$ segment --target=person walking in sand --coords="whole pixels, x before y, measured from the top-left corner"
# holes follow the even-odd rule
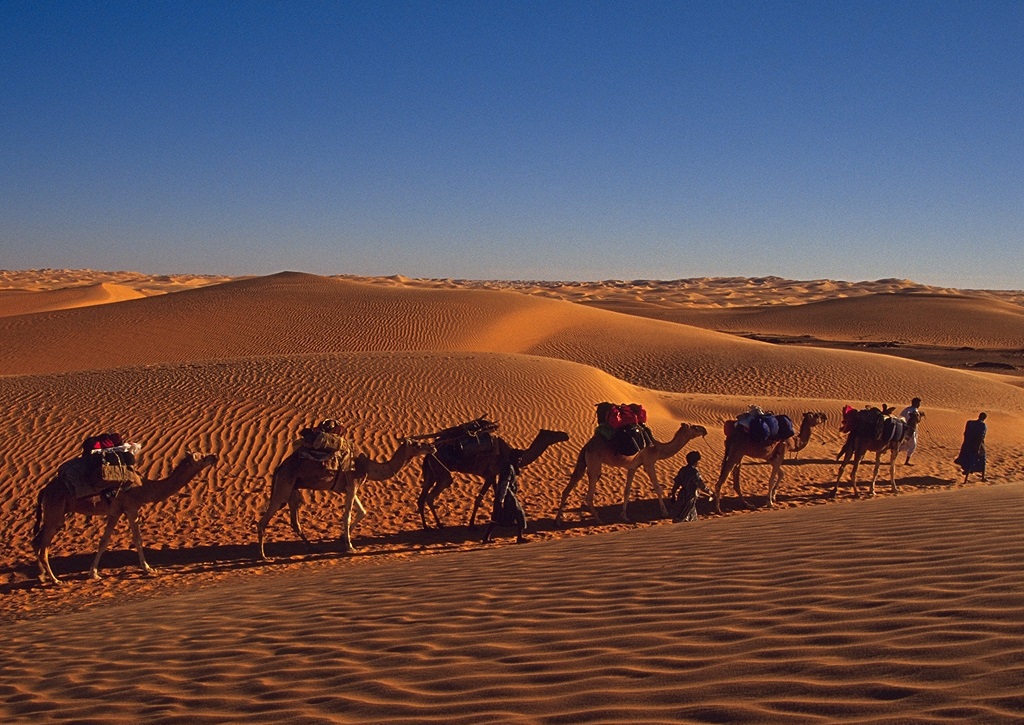
[[[918,442],[918,433],[919,423],[912,428],[912,434],[901,443],[900,450],[905,452],[905,458],[904,465],[912,466],[911,458],[916,450]],[[919,422],[924,417],[924,413],[920,411],[921,399],[918,397],[914,397],[910,405],[903,409],[900,415],[905,421],[910,421],[912,416],[916,414]]]
[[[502,462],[500,474],[494,490],[494,499],[491,522],[489,523],[483,538],[483,543],[490,543],[495,526],[512,527],[517,528],[517,543],[524,543],[528,540],[525,535],[526,525],[525,513],[517,498],[520,455],[513,452],[506,461]]]
[[[702,455],[696,450],[687,453],[686,458],[687,464],[678,471],[674,479],[674,484],[671,493],[671,498],[675,500],[674,522],[689,522],[697,520],[696,500],[700,494],[710,498],[714,495],[705,484],[697,468]]]
[[[987,432],[987,426],[985,422],[987,416],[985,412],[981,412],[976,420],[968,420],[965,426],[963,441],[960,451],[954,462],[960,466],[964,474],[964,484],[966,484],[971,473],[980,471],[982,482],[986,481],[985,471],[986,465],[985,439]]]

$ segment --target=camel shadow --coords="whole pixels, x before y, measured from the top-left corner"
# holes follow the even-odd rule
[[[146,548],[147,561],[157,570],[157,577],[161,572],[188,575],[207,573],[226,573],[300,562],[312,562],[354,557],[373,557],[434,550],[459,549],[471,544],[482,545],[485,526],[460,525],[436,529],[416,529],[354,536],[355,551],[346,551],[342,535],[312,540],[312,551],[301,539],[268,541],[264,545],[269,560],[260,560],[257,541],[235,544],[214,544],[194,546]],[[101,573],[105,577],[140,576],[137,555],[133,548],[118,548],[105,551]],[[51,557],[51,566],[64,581],[83,581],[88,579],[94,551]],[[0,594],[43,586],[38,580],[35,562],[27,560],[7,568],[0,573],[25,576],[24,580],[0,584]],[[552,519],[530,520],[530,531],[555,530]],[[500,527],[495,533],[498,539],[505,535]]]
[[[556,524],[553,516],[531,519],[529,525],[533,530],[554,532],[612,525],[634,525],[647,524],[667,518],[662,514],[656,497],[648,499],[632,499],[628,506],[629,521],[623,521],[621,514],[621,503],[595,506],[600,518],[600,523],[596,522],[589,512],[581,506],[566,509],[564,513],[576,515],[575,519],[563,518],[560,524]],[[673,505],[672,501],[666,497],[665,504],[671,514]]]

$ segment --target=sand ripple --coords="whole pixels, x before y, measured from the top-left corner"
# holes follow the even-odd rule
[[[828,515],[809,509],[485,550],[378,564],[362,560],[313,572],[264,576],[215,588],[8,625],[0,712],[6,720],[149,721],[360,722],[769,722],[1011,721],[1024,716],[1019,690],[1024,678],[1023,544],[1017,525],[1024,512],[1024,492],[1016,485],[834,507]],[[57,656],[63,665],[52,675],[42,663]]]

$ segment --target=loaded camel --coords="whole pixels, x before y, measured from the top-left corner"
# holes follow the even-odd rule
[[[77,514],[88,516],[106,516],[106,523],[90,572],[90,578],[99,579],[98,566],[116,525],[123,515],[128,520],[141,569],[149,575],[154,569],[146,562],[138,521],[140,509],[143,505],[163,501],[184,488],[194,477],[219,460],[216,454],[204,455],[187,450],[184,457],[174,468],[166,479],[139,478],[142,483],[124,487],[110,499],[100,495],[76,498],[61,471],[45,485],[38,495],[32,544],[39,570],[40,581],[45,583],[48,578],[56,584],[64,583],[53,573],[49,560],[49,549],[55,535],[63,528],[69,514]]]
[[[875,463],[868,496],[872,498],[875,494],[875,485],[879,472],[882,454],[888,451],[889,455],[890,481],[893,494],[899,492],[895,477],[895,464],[902,444],[913,435],[921,418],[920,412],[913,411],[905,418],[892,418],[903,422],[902,431],[897,431],[891,440],[878,439],[873,426],[858,425],[855,421],[851,427],[846,440],[837,457],[842,457],[834,487],[830,494],[830,498],[835,498],[845,466],[852,460],[851,481],[854,497],[860,497],[857,485],[857,474],[860,463],[868,452],[875,452]],[[883,406],[880,414],[888,418],[896,408]],[[855,411],[863,414],[869,411]]]
[[[601,475],[603,465],[626,469],[626,477],[622,508],[622,519],[629,523],[627,508],[633,480],[637,470],[642,467],[650,480],[658,499],[663,517],[669,515],[664,501],[663,492],[656,473],[656,462],[674,456],[690,441],[698,437],[706,436],[708,430],[704,426],[681,423],[673,438],[666,442],[656,441],[632,455],[622,455],[616,452],[613,443],[596,432],[582,448],[567,485],[561,495],[559,507],[553,523],[560,526],[567,498],[586,472],[588,479],[588,486],[584,506],[592,515],[597,523],[601,523],[594,501],[596,485]]]
[[[536,460],[552,445],[570,440],[566,432],[541,429],[525,450],[514,448],[499,436],[491,436],[489,446],[482,446],[477,450],[464,450],[439,438],[434,452],[424,457],[421,467],[421,490],[418,500],[418,508],[424,529],[429,528],[424,510],[430,509],[438,529],[444,528],[435,505],[436,498],[453,483],[453,471],[483,478],[483,483],[476,496],[468,524],[471,528],[475,526],[475,518],[486,492],[495,486],[502,469],[500,464],[514,456],[518,457],[520,470]]]
[[[766,460],[771,466],[768,482],[768,508],[774,508],[776,501],[776,493],[784,474],[782,466],[787,453],[797,453],[807,446],[814,427],[827,421],[826,413],[816,412],[804,412],[799,430],[796,436],[780,441],[755,442],[741,426],[735,425],[725,440],[725,452],[719,477],[715,486],[713,502],[716,513],[721,513],[721,489],[728,476],[732,472],[734,489],[742,506],[749,507],[742,493],[740,485],[741,464],[744,457]]]
[[[301,456],[298,451],[292,453],[273,471],[271,482],[271,492],[266,509],[257,523],[258,546],[260,559],[269,560],[264,551],[265,530],[274,514],[287,503],[289,507],[291,528],[312,549],[312,545],[302,530],[299,518],[299,511],[302,505],[302,490],[344,492],[345,498],[343,543],[346,551],[354,550],[351,541],[351,528],[365,516],[366,511],[358,497],[358,486],[365,481],[385,481],[395,476],[413,457],[429,452],[434,447],[430,443],[404,439],[388,461],[376,462],[363,454],[357,454],[352,470],[330,471],[320,462]],[[356,511],[355,521],[351,520],[354,507]]]

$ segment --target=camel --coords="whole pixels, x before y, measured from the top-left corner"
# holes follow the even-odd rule
[[[53,572],[49,560],[49,549],[55,535],[63,528],[68,515],[76,513],[88,516],[107,516],[106,523],[90,572],[91,579],[100,578],[98,571],[99,563],[118,521],[123,515],[128,520],[141,569],[149,575],[155,570],[146,562],[138,521],[140,508],[146,504],[164,501],[187,485],[195,476],[218,460],[216,454],[204,455],[187,450],[184,457],[174,468],[168,477],[163,479],[141,478],[141,484],[123,488],[109,500],[101,495],[76,499],[60,473],[50,480],[40,492],[37,499],[34,532],[32,543],[39,569],[40,582],[45,583],[49,579],[59,585],[63,583]]]
[[[421,491],[418,501],[418,508],[424,530],[428,528],[425,510],[429,507],[438,529],[444,527],[435,505],[436,498],[453,483],[453,471],[483,478],[483,483],[475,499],[468,525],[473,529],[478,510],[487,491],[495,486],[501,471],[501,463],[514,455],[519,457],[519,471],[534,462],[552,445],[570,440],[566,432],[541,429],[526,449],[515,449],[499,436],[492,437],[490,446],[478,452],[462,453],[457,447],[439,443],[436,451],[423,459],[421,470]]]
[[[741,464],[744,457],[766,460],[771,466],[768,482],[768,508],[774,508],[776,501],[776,494],[784,474],[782,466],[787,453],[796,453],[804,449],[809,442],[813,427],[826,422],[827,418],[826,413],[816,412],[804,412],[799,430],[796,436],[780,441],[758,442],[751,440],[747,432],[741,426],[735,426],[725,442],[725,453],[720,473],[714,491],[713,503],[716,513],[721,513],[721,489],[728,476],[732,472],[734,489],[742,506],[749,507],[742,493],[740,485]]]
[[[286,457],[273,472],[271,482],[271,492],[266,509],[257,524],[259,554],[261,560],[269,560],[264,551],[265,530],[274,514],[287,503],[289,507],[291,528],[312,550],[312,545],[302,530],[298,515],[302,504],[301,490],[314,490],[344,492],[345,498],[343,544],[346,551],[355,551],[351,541],[351,530],[367,513],[358,496],[358,487],[365,480],[384,481],[393,477],[415,456],[424,454],[433,450],[432,444],[408,439],[404,439],[389,460],[382,462],[375,461],[362,454],[357,455],[352,470],[329,471],[319,462],[304,457],[295,452]],[[352,516],[353,507],[357,512],[354,522]]]
[[[895,477],[895,465],[902,444],[912,436],[921,418],[920,412],[908,414],[907,419],[899,418],[905,422],[901,436],[893,440],[878,440],[874,434],[867,434],[856,426],[850,431],[844,444],[836,458],[842,457],[834,487],[829,496],[834,499],[837,495],[838,488],[845,466],[852,460],[851,481],[854,497],[860,497],[857,485],[857,474],[860,463],[868,452],[875,452],[875,463],[868,496],[872,498],[875,494],[875,485],[879,472],[882,454],[889,452],[890,481],[893,494],[899,492]],[[895,409],[883,406],[883,413],[888,415]]]
[[[622,508],[622,519],[629,523],[627,508],[633,480],[637,470],[642,467],[650,480],[658,499],[663,517],[669,516],[664,500],[663,492],[656,473],[656,462],[676,455],[690,440],[707,435],[706,427],[698,425],[691,425],[683,422],[670,441],[664,442],[655,441],[634,455],[622,455],[616,452],[611,442],[596,432],[581,449],[567,485],[561,495],[559,507],[553,523],[560,525],[567,500],[571,492],[586,473],[589,481],[584,506],[592,515],[596,523],[601,523],[594,501],[595,489],[602,472],[602,465],[626,469],[626,477]]]

